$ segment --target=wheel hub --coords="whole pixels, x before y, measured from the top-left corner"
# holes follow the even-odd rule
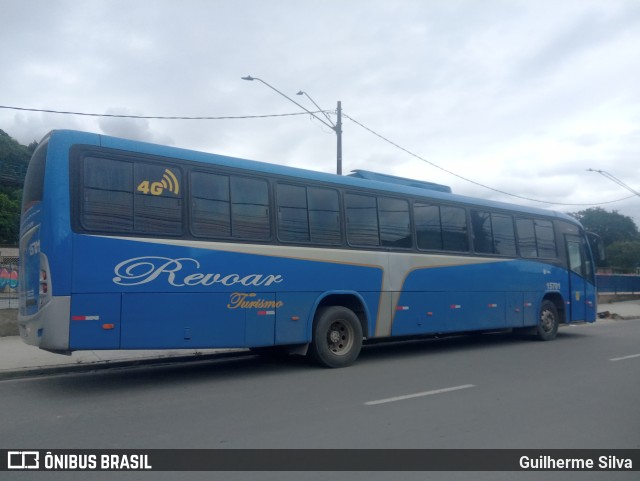
[[[329,334],[329,341],[334,344],[338,343],[341,339],[341,333],[337,330],[332,330]]]

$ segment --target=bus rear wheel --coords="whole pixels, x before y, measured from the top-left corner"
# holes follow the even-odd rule
[[[320,309],[317,313],[314,323],[313,336],[309,351],[312,358],[322,366],[333,368],[345,367],[353,363],[359,355],[362,346],[363,336],[359,319],[350,309],[340,306],[333,306]]]
[[[559,317],[557,309],[554,303],[549,300],[543,300],[540,311],[540,317],[536,334],[538,339],[545,341],[551,340],[556,337],[559,326]]]

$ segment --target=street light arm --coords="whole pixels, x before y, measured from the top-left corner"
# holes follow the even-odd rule
[[[242,77],[240,78],[244,80],[251,81],[257,80],[291,102],[293,103],[328,127],[335,131],[336,127],[333,125],[328,123],[314,113],[309,110],[274,87],[263,80],[259,78],[254,77],[250,76]]]
[[[324,110],[314,101],[312,97],[310,97],[308,93],[300,90],[296,95],[303,95],[307,97],[314,105],[320,112],[322,112],[325,117],[332,125],[333,130],[336,130],[336,126],[335,124]]]
[[[298,95],[306,95],[317,108],[321,112],[322,112],[328,121],[328,123],[313,112],[312,112],[271,85],[259,78],[249,76],[241,77],[243,80],[252,81],[256,80],[262,83],[280,95],[296,105],[326,126],[333,130],[336,134],[337,144],[337,174],[342,176],[342,109],[340,100],[337,103],[337,108],[336,112],[337,116],[337,122],[334,124],[325,111],[318,106],[309,95],[302,91],[298,91]]]

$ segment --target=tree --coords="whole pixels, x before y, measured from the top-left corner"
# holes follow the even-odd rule
[[[640,265],[640,241],[624,241],[622,242],[615,242],[610,245],[607,250],[607,259],[609,266],[615,269],[630,272],[634,272]]]
[[[605,248],[616,242],[624,242],[640,240],[640,234],[637,227],[632,218],[621,214],[614,210],[610,212],[598,207],[585,210],[571,214],[580,221],[587,230],[597,234],[602,238]]]
[[[32,143],[29,147],[23,146],[0,129],[0,245],[17,245],[19,233],[21,191],[29,160],[33,151],[37,145]]]
[[[19,231],[20,207],[20,202],[15,195],[8,195],[4,193],[0,193],[0,245],[16,245],[18,241]]]

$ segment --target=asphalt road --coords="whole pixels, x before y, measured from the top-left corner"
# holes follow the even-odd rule
[[[303,360],[269,361],[254,357],[126,369],[0,382],[0,449],[98,448],[528,448],[640,448],[640,321],[602,321],[595,324],[562,328],[553,343],[524,340],[500,334],[366,346],[357,363],[347,369],[329,370],[311,366]],[[598,480],[637,479],[638,473],[609,472],[519,473],[370,473],[335,473],[331,479],[531,479]],[[127,474],[126,479],[328,479],[332,473],[195,473],[176,478],[174,473]],[[14,479],[125,479],[116,473],[20,473]]]

